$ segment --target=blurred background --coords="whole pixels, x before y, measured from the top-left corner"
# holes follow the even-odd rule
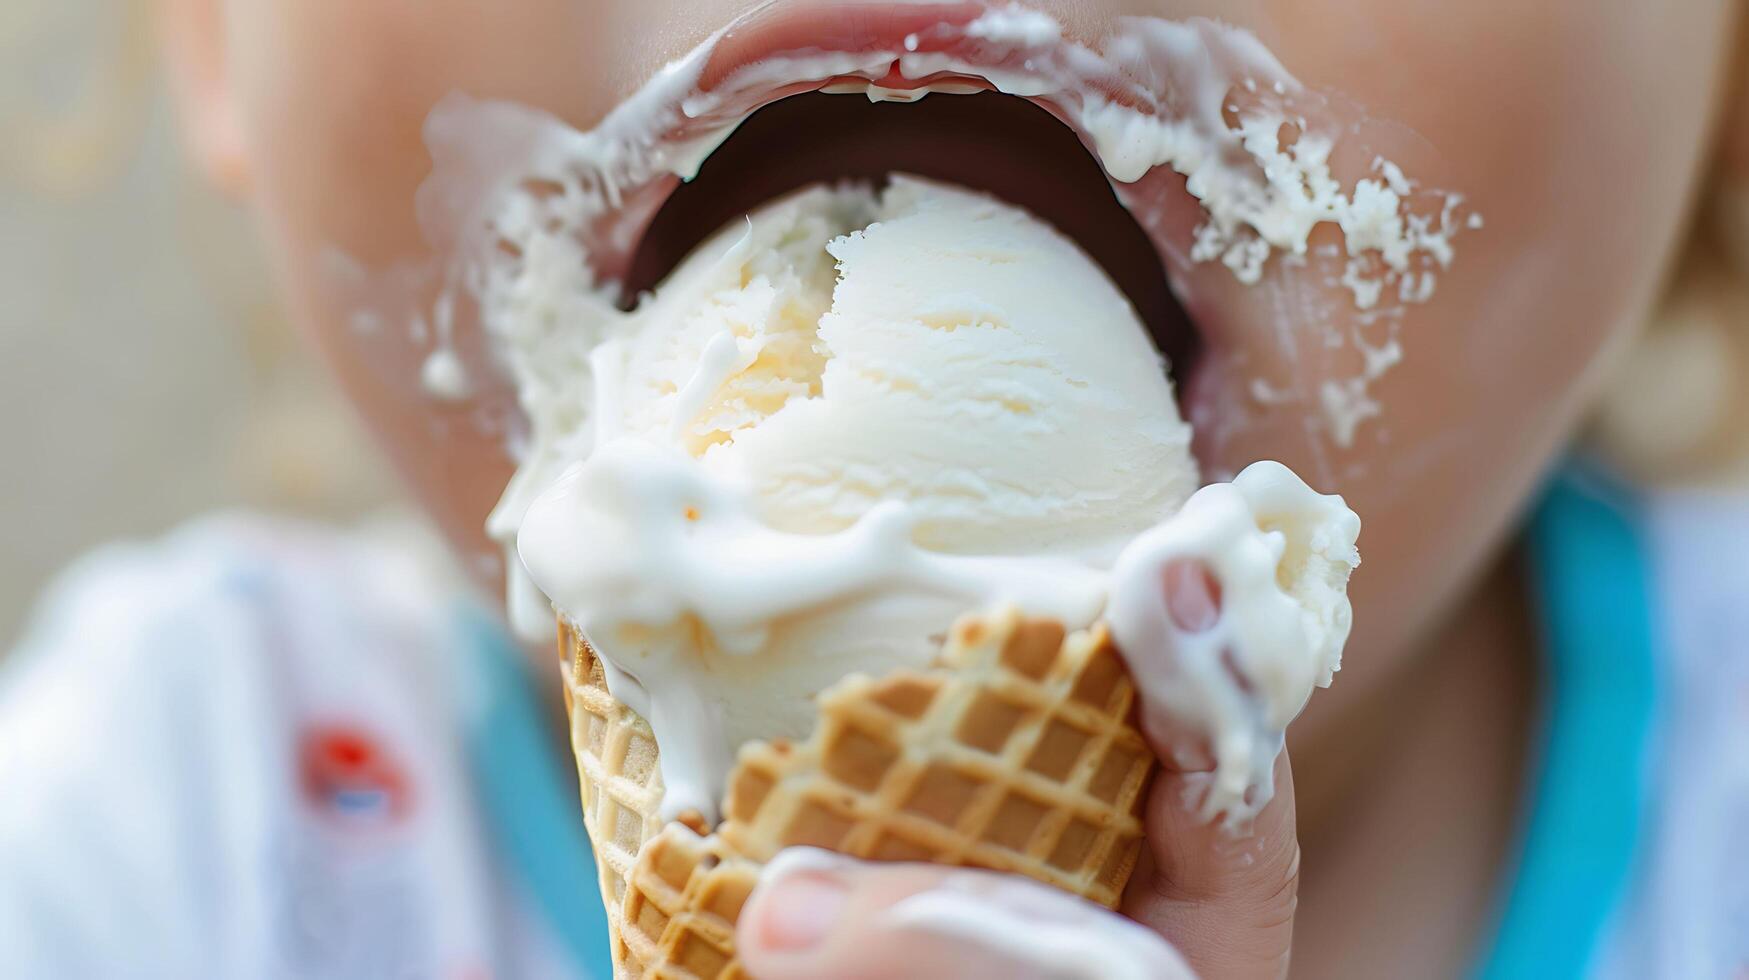
[[[391,499],[391,486],[343,404],[280,315],[245,214],[185,169],[151,37],[150,4],[118,0],[3,0],[0,4],[0,461],[0,656],[14,644],[29,604],[52,574],[86,549],[113,538],[155,535],[192,514],[240,505],[346,520],[380,509]]]

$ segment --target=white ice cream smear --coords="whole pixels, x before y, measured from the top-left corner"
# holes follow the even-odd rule
[[[471,394],[471,384],[459,357],[452,347],[445,346],[432,351],[423,362],[421,373],[421,382],[426,392],[433,397],[445,401],[463,401]]]
[[[1232,483],[1207,485],[1192,496],[1179,513],[1133,540],[1116,562],[1106,619],[1142,696],[1144,727],[1160,741],[1187,728],[1207,742],[1215,763],[1213,782],[1202,807],[1206,818],[1224,816],[1230,826],[1242,826],[1273,797],[1272,770],[1287,728],[1315,688],[1330,685],[1352,624],[1346,582],[1359,561],[1356,544],[1361,522],[1340,496],[1315,493],[1284,465],[1266,460],[1249,466]],[[1180,625],[1168,609],[1169,568],[1182,561],[1206,570],[1218,591],[1214,621]]]
[[[1017,876],[968,871],[947,873],[935,887],[900,899],[865,925],[870,929],[891,934],[894,943],[903,943],[905,935],[928,934],[951,938],[988,953],[988,975],[1056,980],[1191,980],[1195,975],[1178,951],[1152,930],[1073,895]],[[839,876],[858,864],[840,855],[812,847],[792,847],[779,852],[762,872],[760,887],[775,887],[798,875]]]

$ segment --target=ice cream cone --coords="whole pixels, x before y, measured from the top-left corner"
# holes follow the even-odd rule
[[[743,747],[730,777],[722,824],[715,828],[662,822],[656,814],[662,791],[656,741],[647,723],[609,694],[600,664],[582,636],[561,625],[571,724],[586,823],[597,857],[617,977],[742,977],[734,949],[734,924],[763,864],[788,845],[812,845],[871,860],[927,861],[1023,874],[1114,907],[1135,864],[1143,833],[1138,813],[1154,761],[1136,726],[1133,685],[1103,625],[1070,634],[1061,625],[1006,609],[960,620],[933,666],[875,677],[851,676],[819,696],[819,722],[806,742],[754,742]]]

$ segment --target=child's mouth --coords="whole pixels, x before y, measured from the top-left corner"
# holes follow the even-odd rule
[[[450,252],[449,301],[476,302],[488,336],[515,320],[506,309],[527,285],[529,235],[565,237],[590,288],[630,305],[709,232],[767,200],[808,183],[913,172],[985,191],[1029,209],[1074,239],[1120,285],[1172,366],[1184,414],[1196,425],[1199,455],[1216,456],[1227,436],[1290,403],[1318,416],[1307,431],[1337,447],[1351,445],[1356,428],[1379,413],[1366,386],[1395,363],[1402,312],[1430,297],[1462,221],[1457,196],[1423,189],[1365,146],[1342,143],[1358,131],[1351,109],[1300,85],[1250,33],[1211,21],[1127,20],[1096,47],[1071,39],[1050,16],[1005,4],[771,3],[741,18],[663,70],[586,134],[524,108],[454,98],[435,110],[427,127],[436,173],[421,191],[421,214]],[[1360,374],[1336,383],[1333,357],[1365,355]],[[1366,174],[1348,183],[1331,176],[1333,168]],[[1272,380],[1284,362],[1298,383]]]
[[[814,3],[763,6],[662,71],[587,133],[525,108],[457,99],[435,110],[426,128],[436,170],[421,192],[421,214],[454,263],[432,320],[441,356],[448,324],[476,312],[497,363],[514,380],[523,427],[509,443],[520,465],[487,525],[506,550],[511,618],[526,638],[551,634],[554,605],[601,651],[608,691],[656,726],[673,805],[711,812],[730,761],[722,746],[804,727],[725,692],[737,676],[796,710],[849,668],[916,663],[959,607],[1007,601],[1044,608],[1074,628],[1091,625],[1112,596],[1159,593],[1154,558],[1131,563],[1136,590],[1123,589],[1115,568],[1146,531],[1176,514],[1199,482],[1229,475],[1191,459],[1191,443],[1238,416],[1198,411],[1201,388],[1228,392],[1256,300],[1233,304],[1234,292],[1313,265],[1312,230],[1341,231],[1356,281],[1407,281],[1427,228],[1406,225],[1398,192],[1377,181],[1348,190],[1330,176],[1332,137],[1309,107],[1320,105],[1247,33],[1209,21],[1128,20],[1098,49],[1069,38],[1054,18],[1010,5]],[[1232,521],[1197,518],[1160,536],[1160,554],[1196,553],[1234,582],[1253,583],[1286,633],[1347,632],[1342,602],[1317,611],[1280,591],[1281,513],[1317,496],[1285,467],[1258,471],[1259,501],[1214,490]],[[1260,645],[1276,684],[1267,713],[1253,711],[1257,685],[1215,679],[1235,718],[1270,746],[1319,677],[1298,642]],[[1329,569],[1345,584],[1358,522],[1332,497],[1315,539],[1345,542]],[[785,194],[816,182],[879,182],[909,171],[986,193],[897,178],[883,195],[858,187]],[[1180,411],[1137,322],[1178,372]],[[428,369],[436,388],[466,399],[466,379]],[[1269,759],[1239,780],[1262,790]],[[1380,178],[1409,191],[1394,166]],[[1233,792],[1239,808],[1268,798]]]
[[[1135,306],[1175,375],[1188,376],[1199,344],[1192,320],[1172,294],[1160,254],[1130,212],[1117,200],[1105,171],[1048,96],[1064,82],[1041,64],[1042,53],[1060,46],[1060,28],[1049,19],[1014,8],[992,11],[984,3],[906,3],[772,4],[725,31],[700,74],[699,89],[707,92],[803,52],[841,52],[844,65],[860,61],[859,71],[833,78],[788,78],[782,69],[766,75],[771,88],[752,97],[760,107],[707,159],[693,180],[676,189],[646,229],[622,283],[629,297],[651,287],[707,234],[767,200],[810,183],[848,179],[879,182],[894,172],[912,173],[978,189],[1024,207],[1071,237],[1108,272]],[[802,76],[819,74],[830,57],[816,56],[813,64],[793,63]],[[932,72],[927,59],[957,64]],[[1037,103],[1001,89],[1037,93]],[[882,66],[888,52],[904,52]]]
[[[626,296],[634,297],[653,287],[706,235],[784,193],[813,183],[852,180],[879,183],[893,173],[910,173],[984,191],[1023,207],[1065,233],[1104,268],[1134,305],[1172,370],[1182,378],[1192,370],[1198,339],[1190,317],[1172,295],[1158,251],[1131,214],[1118,201],[1097,162],[1069,130],[1047,112],[1025,100],[993,92],[935,97],[914,102],[872,101],[860,95],[813,92],[784,98],[756,112],[706,160],[694,179],[675,188],[640,237],[622,284]]]

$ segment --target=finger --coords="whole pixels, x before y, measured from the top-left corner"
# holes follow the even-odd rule
[[[1074,895],[1016,876],[931,865],[866,863],[809,847],[784,850],[768,867],[740,917],[736,943],[749,972],[763,980],[840,977],[848,980],[923,979],[998,976],[1019,980],[1087,976],[1126,980],[1181,980],[1192,976],[1182,957],[1155,933]]]
[[[1126,894],[1125,911],[1175,944],[1199,973],[1210,978],[1280,977],[1286,973],[1297,896],[1298,856],[1291,778],[1275,725],[1273,709],[1230,646],[1234,635],[1223,631],[1227,584],[1213,566],[1195,556],[1154,555],[1140,567],[1155,574],[1154,589],[1127,594],[1119,617],[1133,641],[1126,653],[1141,698],[1142,731],[1162,765],[1143,810],[1148,847]]]
[[[1272,978],[1286,975],[1296,906],[1299,863],[1291,769],[1285,751],[1275,760],[1275,795],[1248,825],[1236,829],[1203,816],[1203,798],[1213,774],[1206,772],[1161,771],[1150,793],[1144,812],[1148,847],[1125,896],[1124,912],[1168,938],[1204,978]]]

